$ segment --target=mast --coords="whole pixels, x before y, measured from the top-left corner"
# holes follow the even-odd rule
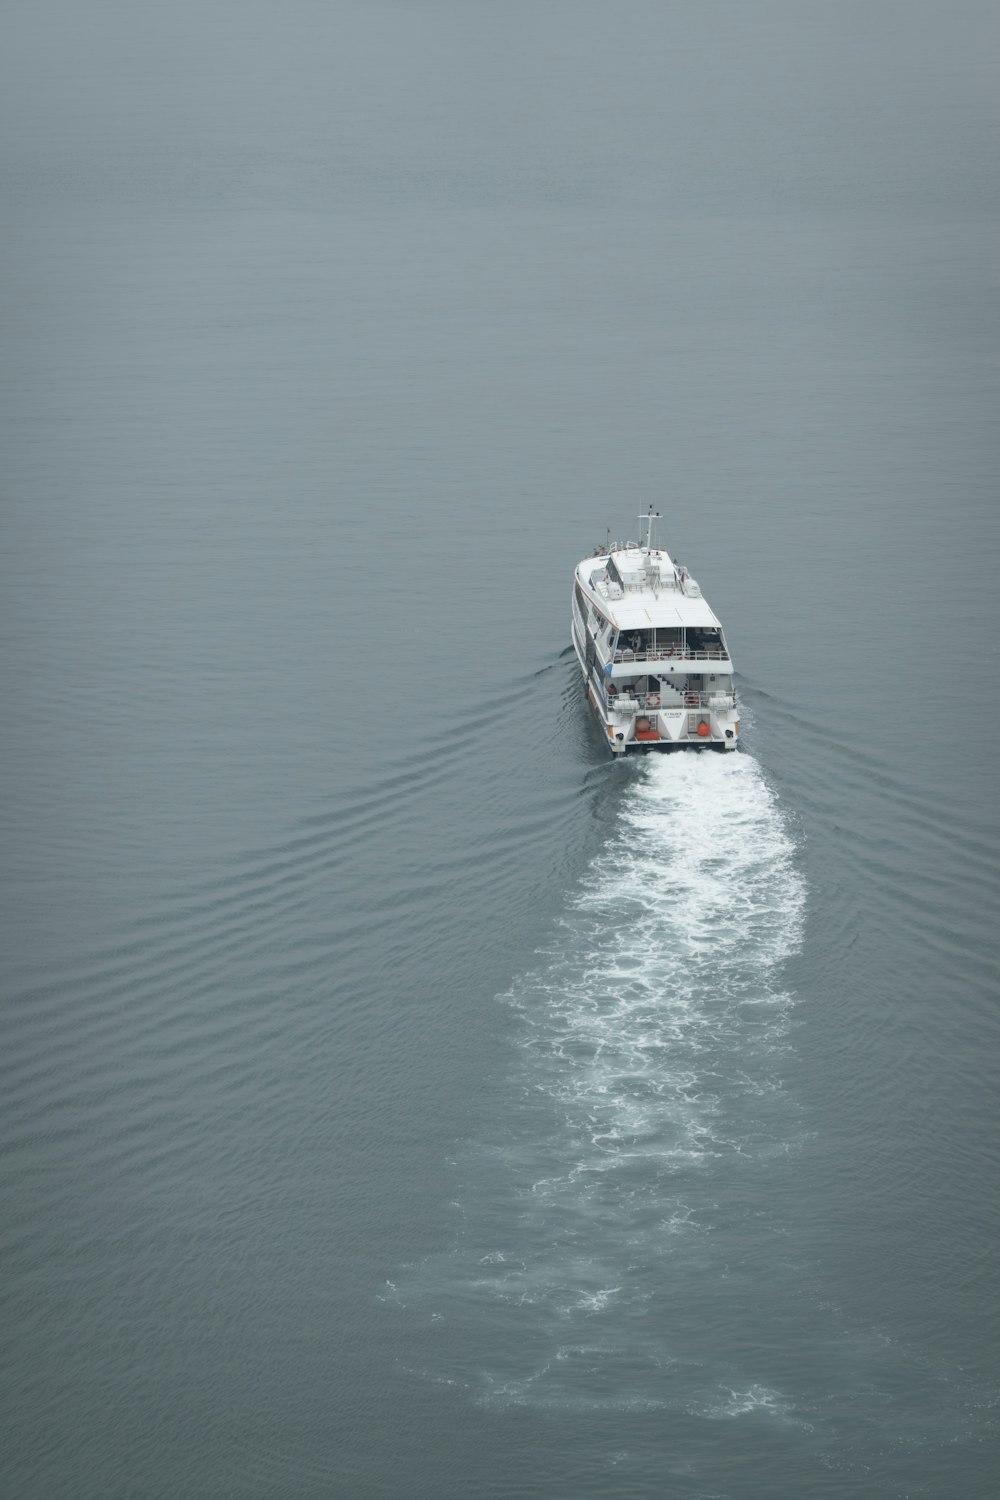
[[[638,518],[641,525],[644,521],[646,525],[646,532],[645,547],[647,551],[652,550],[652,540],[653,528],[656,521],[660,519],[660,513],[653,510],[653,506],[651,504],[646,515],[640,514]]]

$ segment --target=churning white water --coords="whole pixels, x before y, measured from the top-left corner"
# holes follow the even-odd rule
[[[709,1266],[726,1275],[711,1247],[717,1230],[742,1214],[748,1176],[787,1156],[799,1132],[796,1105],[782,1093],[781,1070],[793,1000],[782,984],[781,963],[798,946],[805,898],[788,826],[758,765],[749,755],[650,758],[622,799],[619,825],[571,897],[537,968],[519,978],[504,999],[516,1012],[516,1060],[489,1097],[491,1130],[461,1155],[455,1241],[444,1257],[425,1262],[391,1295],[425,1310],[439,1323],[461,1325],[491,1302],[502,1316],[491,1348],[479,1364],[478,1393],[483,1399],[648,1407],[676,1399],[665,1385],[679,1361],[687,1365],[686,1400],[698,1385],[703,1409],[718,1381],[697,1331],[675,1329],[662,1304],[698,1294]]]

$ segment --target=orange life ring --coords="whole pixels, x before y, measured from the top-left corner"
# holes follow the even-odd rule
[[[647,708],[660,708],[660,696],[654,693],[646,696],[646,704]]]
[[[699,695],[696,693],[687,693],[685,696],[685,705],[688,707],[697,707],[699,704]]]

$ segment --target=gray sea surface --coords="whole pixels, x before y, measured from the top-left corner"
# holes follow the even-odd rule
[[[0,1025],[3,1389],[0,1492],[14,1500],[556,1500],[992,1498],[1000,1482],[998,624],[1000,10],[986,0],[620,0],[300,0],[158,5],[43,0],[6,7],[0,69],[2,539]],[[611,764],[568,649],[572,566],[651,503],[727,629],[743,695],[743,753],[652,756]]]

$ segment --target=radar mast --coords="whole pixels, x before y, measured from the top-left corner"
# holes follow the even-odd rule
[[[654,525],[660,518],[660,513],[653,510],[653,506],[651,504],[646,515],[640,513],[639,518],[640,524],[645,523],[646,527],[646,536],[644,546],[647,551],[652,551],[652,540]]]

